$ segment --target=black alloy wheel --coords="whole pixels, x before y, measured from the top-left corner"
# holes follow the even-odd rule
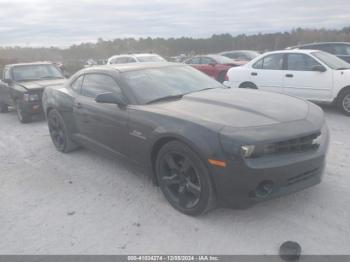
[[[157,164],[157,175],[160,187],[163,193],[171,205],[178,210],[188,215],[196,216],[209,210],[213,206],[214,200],[214,196],[213,189],[208,170],[195,152],[185,145],[177,141],[173,141],[163,146],[158,155]]]
[[[68,133],[64,123],[64,121],[59,112],[53,109],[49,112],[48,117],[48,125],[51,138],[57,150],[64,153],[69,152],[73,150],[77,147],[75,143],[73,143],[68,135]]]
[[[350,115],[350,89],[348,89],[342,92],[341,93],[339,99],[340,97],[338,104],[339,107],[342,112],[347,115]]]

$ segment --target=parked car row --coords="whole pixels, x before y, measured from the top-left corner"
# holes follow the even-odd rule
[[[232,68],[228,71],[228,81],[224,84],[234,88],[249,88],[282,93],[299,97],[316,102],[337,105],[343,113],[350,115],[350,64],[331,54],[316,50],[296,50],[288,50],[269,52],[262,55],[254,59],[245,65],[240,67]]]
[[[350,65],[334,56],[321,51],[292,49],[267,53],[258,56],[244,65],[237,66],[232,59],[218,55],[196,56],[182,63],[157,62],[158,58],[149,62],[138,61],[124,62],[118,59],[125,56],[116,56],[110,59],[107,65],[94,66],[78,71],[66,81],[54,64],[48,63],[14,64],[5,68],[0,94],[2,112],[8,111],[8,106],[15,105],[20,122],[28,122],[32,114],[42,111],[47,119],[52,142],[58,151],[67,153],[82,146],[114,156],[127,158],[149,170],[155,184],[159,186],[168,202],[176,209],[188,215],[199,215],[217,206],[244,208],[256,203],[310,187],[321,182],[324,170],[329,139],[329,133],[322,109],[308,100],[331,103],[335,101],[344,112],[348,113],[350,99],[348,70]],[[228,71],[225,85],[219,83],[223,78],[218,77],[221,71]],[[132,55],[126,58],[140,59]]]

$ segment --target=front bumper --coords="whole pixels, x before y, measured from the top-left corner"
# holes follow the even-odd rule
[[[43,109],[41,101],[34,101],[32,102],[22,102],[22,109],[25,113],[32,114],[41,114],[43,111]]]
[[[320,183],[324,174],[326,155],[328,149],[329,139],[329,134],[326,126],[323,131],[323,140],[320,146],[317,150],[309,152],[285,154],[271,156],[254,159],[231,158],[226,160],[227,164],[226,168],[213,168],[212,172],[218,198],[222,206],[227,206],[235,208],[246,208],[256,203],[302,190]],[[269,190],[263,190],[264,188]]]

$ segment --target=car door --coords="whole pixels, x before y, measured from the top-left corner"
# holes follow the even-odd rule
[[[81,95],[77,96],[75,100],[74,113],[79,133],[82,137],[90,142],[94,143],[101,147],[110,149],[123,155],[127,154],[128,132],[128,113],[126,109],[121,108],[114,104],[97,103],[95,100],[96,96],[103,93],[109,93],[109,92],[121,94],[122,92],[113,77],[109,75],[100,73],[90,73],[85,75],[81,90]]]
[[[308,54],[294,53],[289,53],[286,58],[286,69],[283,76],[284,86],[283,88],[285,93],[296,96],[311,100],[320,101],[328,101],[332,96],[332,71],[329,69],[324,72],[315,71],[316,66],[320,67],[327,68],[321,64]]]
[[[267,55],[263,57],[259,60],[253,64],[249,74],[250,81],[254,83],[259,89],[269,91],[275,92],[279,92],[279,93],[283,92],[283,73],[284,53],[273,54]]]
[[[216,61],[209,57],[201,57],[200,68],[200,70],[209,76],[213,78],[217,78],[218,73],[218,69],[216,67],[217,64]]]

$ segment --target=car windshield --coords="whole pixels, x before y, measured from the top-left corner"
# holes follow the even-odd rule
[[[36,65],[26,65],[16,66],[12,69],[13,79],[16,81],[29,81],[36,80],[51,79],[55,79],[64,78],[62,74],[57,67],[51,64],[40,64]]]
[[[313,52],[312,54],[327,65],[331,68],[336,70],[345,69],[350,69],[350,64],[341,59],[334,55],[323,52]]]
[[[163,62],[165,61],[162,57],[154,55],[149,55],[145,56],[138,56],[137,59],[141,62]]]
[[[215,80],[189,66],[168,66],[170,67],[157,68],[134,71],[122,73],[121,76],[122,80],[135,96],[137,100],[140,104],[146,104],[152,101],[161,99],[161,98],[181,96],[189,93],[201,91],[206,89],[219,88],[227,88]]]

